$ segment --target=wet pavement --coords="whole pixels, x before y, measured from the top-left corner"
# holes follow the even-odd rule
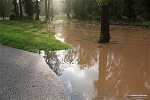
[[[42,56],[41,56],[37,54],[25,51],[12,48],[6,46],[0,45],[0,100],[66,100],[70,99],[68,98],[64,89],[62,83],[58,77],[49,67],[45,62]]]
[[[101,44],[97,43],[99,36],[99,24],[94,22],[95,23],[83,22],[67,22],[60,20],[55,22],[50,30],[57,33],[55,37],[64,42],[70,44],[74,46],[74,48],[70,50],[50,51],[45,59],[48,64],[61,79],[65,88],[67,92],[70,96],[72,100],[125,100],[123,99],[131,100],[139,99],[150,100],[150,30],[138,27],[131,26],[111,25],[110,30],[111,38],[110,43],[105,44]]]

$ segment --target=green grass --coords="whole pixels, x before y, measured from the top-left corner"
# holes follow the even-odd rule
[[[68,20],[66,14],[61,14],[63,15],[54,15],[53,20],[53,21],[60,20]],[[40,20],[43,21],[47,20],[46,19],[46,17],[44,16],[40,16]],[[51,17],[49,17],[50,19],[51,21]]]
[[[40,21],[45,21],[46,19],[46,17],[44,16],[39,16]]]
[[[54,21],[57,20],[67,20],[67,18],[66,14],[61,14],[63,15],[54,15],[53,21],[54,19]]]
[[[39,50],[57,50],[68,49],[72,47],[68,45],[63,43],[56,39],[54,35],[50,33],[44,32],[43,29],[45,25],[45,23],[44,22],[36,21],[23,20],[25,21],[18,20],[16,21],[8,20],[0,20],[0,44],[24,50],[33,52],[37,52]]]
[[[10,17],[5,17],[5,20],[8,20],[9,18]],[[4,20],[3,19],[0,15],[0,20]]]

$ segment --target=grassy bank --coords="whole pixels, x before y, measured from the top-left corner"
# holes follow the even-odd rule
[[[4,20],[0,20],[0,44],[16,48],[28,51],[37,52],[39,50],[55,50],[68,49],[72,47],[68,45],[63,43],[56,39],[54,35],[53,34],[44,32],[43,29],[45,25],[45,23],[43,22],[31,21],[27,20],[21,21]]]

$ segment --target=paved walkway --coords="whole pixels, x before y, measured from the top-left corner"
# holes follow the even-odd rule
[[[68,99],[66,94],[63,88],[62,84],[60,80],[53,72],[45,62],[42,56],[41,56],[37,54],[20,50],[16,49],[15,49],[1,45],[0,46],[0,100],[66,100]]]

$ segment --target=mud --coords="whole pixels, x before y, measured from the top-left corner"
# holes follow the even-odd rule
[[[101,44],[97,43],[99,36],[99,29],[100,25],[98,23],[76,22],[66,22],[61,20],[55,22],[51,30],[56,33],[56,37],[63,42],[73,45],[75,47],[71,50],[50,51],[46,60],[47,62],[61,79],[65,88],[67,92],[70,96],[72,100],[93,100],[91,99],[98,100],[118,100],[127,99],[131,100],[137,98],[146,99],[150,99],[150,30],[137,27],[130,26],[112,25],[110,26],[110,30],[111,38],[110,43],[105,44]]]

